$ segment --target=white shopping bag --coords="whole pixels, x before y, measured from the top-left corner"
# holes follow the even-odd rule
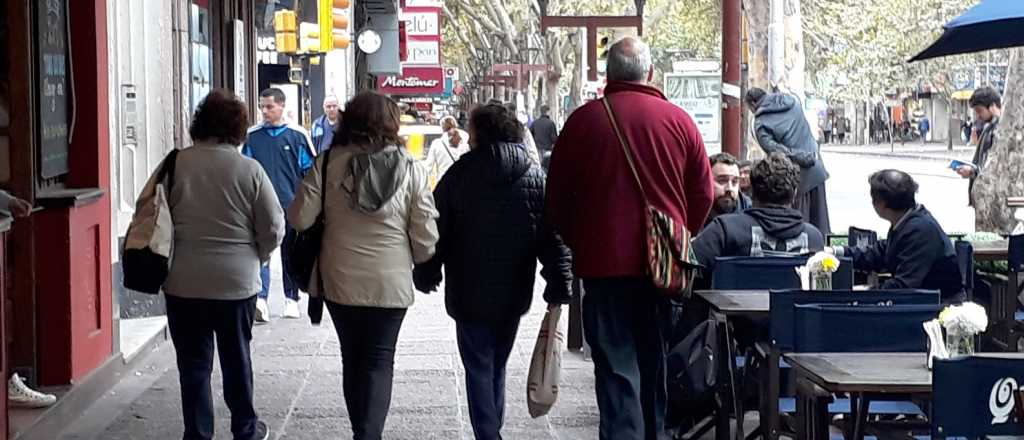
[[[541,324],[536,344],[533,353],[528,374],[527,395],[528,410],[532,418],[536,418],[547,414],[553,406],[557,398],[560,377],[562,349],[564,342],[564,332],[559,324],[562,311],[560,304],[549,307]]]

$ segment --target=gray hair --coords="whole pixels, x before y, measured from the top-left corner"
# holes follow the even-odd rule
[[[649,46],[637,37],[624,37],[610,46],[607,62],[607,79],[615,81],[646,81],[652,65],[652,59]]]

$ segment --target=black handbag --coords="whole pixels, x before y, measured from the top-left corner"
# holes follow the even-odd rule
[[[125,246],[122,250],[121,261],[123,280],[122,284],[126,289],[151,294],[159,294],[169,274],[169,265],[170,255],[166,256],[154,251],[153,233],[167,224],[158,222],[159,211],[171,212],[168,199],[174,182],[175,167],[178,150],[174,149],[168,154],[157,173],[152,198],[139,202],[135,212],[141,216],[134,219],[126,234]],[[139,205],[157,203],[156,212],[140,209]],[[128,247],[129,242],[138,243],[139,241],[147,243],[144,248]],[[141,231],[142,236],[136,241],[133,233]],[[144,212],[151,213],[152,217],[145,217]],[[173,231],[168,238],[173,242]],[[162,201],[159,194],[162,190],[163,196]]]
[[[313,272],[319,260],[324,230],[325,204],[327,189],[327,172],[331,148],[323,152],[324,156],[321,167],[321,210],[312,226],[293,235],[288,245],[288,263],[285,268],[291,278],[299,289],[305,292],[310,292],[310,284]],[[323,302],[322,297],[322,282],[320,283],[320,295],[316,297],[310,294],[309,309],[309,315],[313,324],[318,324],[322,315]]]

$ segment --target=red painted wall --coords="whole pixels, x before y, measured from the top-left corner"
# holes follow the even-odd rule
[[[70,147],[71,170],[67,179],[68,188],[101,188],[106,192],[100,199],[87,202],[81,206],[48,208],[37,215],[34,230],[36,241],[36,282],[39,380],[43,385],[60,385],[74,382],[100,366],[112,355],[111,222],[109,187],[110,166],[106,2],[102,0],[69,0],[73,65],[72,69],[77,101],[74,134]]]

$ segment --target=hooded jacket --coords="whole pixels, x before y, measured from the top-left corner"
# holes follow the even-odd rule
[[[748,256],[799,255],[824,250],[824,236],[816,227],[803,221],[801,212],[792,208],[774,205],[754,207],[739,214],[730,214],[719,216],[696,237],[692,247],[698,260],[706,269],[709,275],[713,271],[716,257]]]
[[[760,146],[767,154],[779,152],[785,155],[801,167],[801,181],[798,190],[798,196],[806,193],[825,182],[829,176],[821,159],[818,147],[805,116],[796,98],[783,94],[769,94],[763,98],[756,111],[754,124],[756,137]]]
[[[323,239],[318,265],[314,270],[310,294],[323,296],[326,300],[340,305],[389,308],[406,308],[412,305],[414,298],[412,271],[414,263],[425,262],[434,254],[438,236],[436,223],[437,213],[429,188],[426,170],[402,148],[392,147],[372,152],[357,145],[334,147],[326,165],[320,156],[297,190],[296,198],[288,210],[288,220],[299,232],[313,225],[321,210],[321,198],[326,196]],[[327,188],[321,188],[321,172],[327,171]],[[324,290],[319,291],[316,280],[322,275]]]
[[[419,290],[432,291],[441,280],[441,269],[444,265],[446,309],[449,315],[457,320],[488,323],[517,319],[530,308],[538,258],[543,266],[541,274],[547,283],[543,296],[547,303],[564,304],[569,302],[573,276],[568,248],[543,220],[545,177],[539,166],[530,157],[524,145],[503,143],[497,145],[477,147],[461,157],[442,178],[434,193],[440,216],[438,221],[440,236],[437,252],[429,262],[416,267],[416,283]]]

